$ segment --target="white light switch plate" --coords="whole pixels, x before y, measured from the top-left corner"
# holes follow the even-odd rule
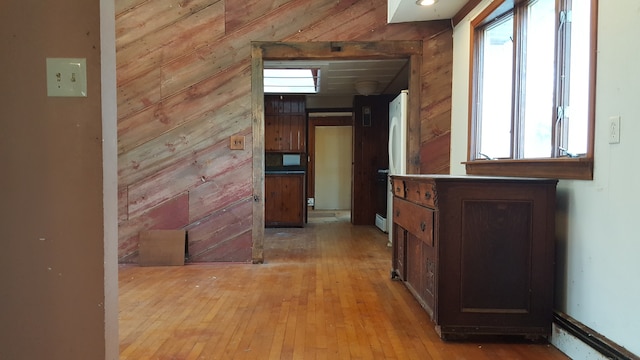
[[[46,58],[47,78],[47,95],[51,97],[87,97],[86,63],[86,59],[82,58]]]

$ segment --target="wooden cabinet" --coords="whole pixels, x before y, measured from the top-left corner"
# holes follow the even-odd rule
[[[306,153],[306,104],[305,96],[295,95],[265,95],[265,151],[270,152],[283,152]]]
[[[298,227],[304,226],[306,206],[304,195],[305,175],[302,173],[298,174],[265,174],[265,226],[272,227],[283,227],[287,226]]]
[[[503,334],[524,335],[529,337],[548,336],[551,332],[554,270],[555,195],[557,180],[426,175],[392,176],[393,193],[393,276],[403,282],[431,317],[440,336],[444,339],[462,335],[479,334]]]

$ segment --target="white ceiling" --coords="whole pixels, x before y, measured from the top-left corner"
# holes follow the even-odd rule
[[[388,0],[388,23],[397,23],[419,21],[439,20],[444,19],[451,19],[467,2],[467,0],[438,0],[434,5],[428,6],[421,6],[417,5],[415,0]]]

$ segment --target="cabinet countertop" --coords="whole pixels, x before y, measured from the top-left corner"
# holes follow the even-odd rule
[[[432,174],[411,174],[399,175],[390,175],[391,178],[408,179],[422,180],[431,179],[442,181],[472,181],[476,182],[480,181],[499,182],[514,182],[527,181],[550,182],[557,182],[557,179],[541,178],[510,177],[465,175],[454,175]]]

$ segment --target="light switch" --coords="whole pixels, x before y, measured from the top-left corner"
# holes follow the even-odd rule
[[[47,80],[47,95],[50,97],[87,97],[86,63],[86,59],[82,58],[46,58]]]

